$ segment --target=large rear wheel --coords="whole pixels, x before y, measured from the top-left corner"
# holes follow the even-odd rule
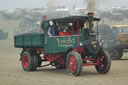
[[[101,53],[98,54],[99,65],[96,65],[95,67],[98,73],[105,74],[109,72],[111,65],[111,58],[108,52],[104,50],[102,50]]]
[[[36,56],[34,55],[29,51],[24,51],[22,55],[22,66],[25,72],[26,71],[35,71],[37,67],[38,60]]]
[[[82,70],[82,65],[83,65],[81,56],[80,55],[78,52],[70,52],[67,56],[66,62],[67,70],[68,72],[75,76],[79,76]]]

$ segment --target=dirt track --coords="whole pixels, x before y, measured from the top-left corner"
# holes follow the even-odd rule
[[[127,85],[128,83],[128,53],[125,53],[123,59],[123,60],[116,61],[112,61],[112,64],[111,69],[109,73],[105,75],[99,74],[96,71],[94,67],[84,67],[81,76],[77,77],[76,77],[69,75],[67,71],[65,70],[56,70],[55,67],[47,66],[49,67],[40,68],[36,69],[38,70],[34,72],[24,72],[21,66],[21,64],[19,60],[19,54],[20,50],[18,49],[13,48],[13,45],[9,45],[11,44],[8,42],[4,43],[3,41],[0,41],[0,85]],[[5,45],[6,43],[6,47]]]

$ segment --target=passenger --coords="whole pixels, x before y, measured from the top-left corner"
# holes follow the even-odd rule
[[[41,24],[41,32],[44,32],[44,22],[47,21],[47,16],[43,16],[43,18]]]
[[[59,33],[56,26],[54,25],[53,21],[49,21],[50,26],[49,26],[48,30],[48,34],[51,38],[53,36],[58,36],[59,34]]]

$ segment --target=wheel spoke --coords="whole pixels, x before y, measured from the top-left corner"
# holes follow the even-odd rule
[[[75,58],[73,57],[75,56],[70,56],[69,60],[68,61],[68,65],[71,72],[75,72],[75,71],[77,68],[77,63]]]
[[[100,62],[99,67],[100,69],[104,69],[105,63],[105,57],[102,55],[100,58]]]
[[[24,68],[28,68],[28,57],[25,53],[25,55],[23,55],[23,62],[22,60]]]

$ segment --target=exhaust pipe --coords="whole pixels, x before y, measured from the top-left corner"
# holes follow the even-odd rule
[[[87,14],[88,16],[89,28],[89,34],[95,33],[94,32],[93,28],[94,26],[94,22],[93,24],[94,18],[94,14],[95,13],[91,12]]]

